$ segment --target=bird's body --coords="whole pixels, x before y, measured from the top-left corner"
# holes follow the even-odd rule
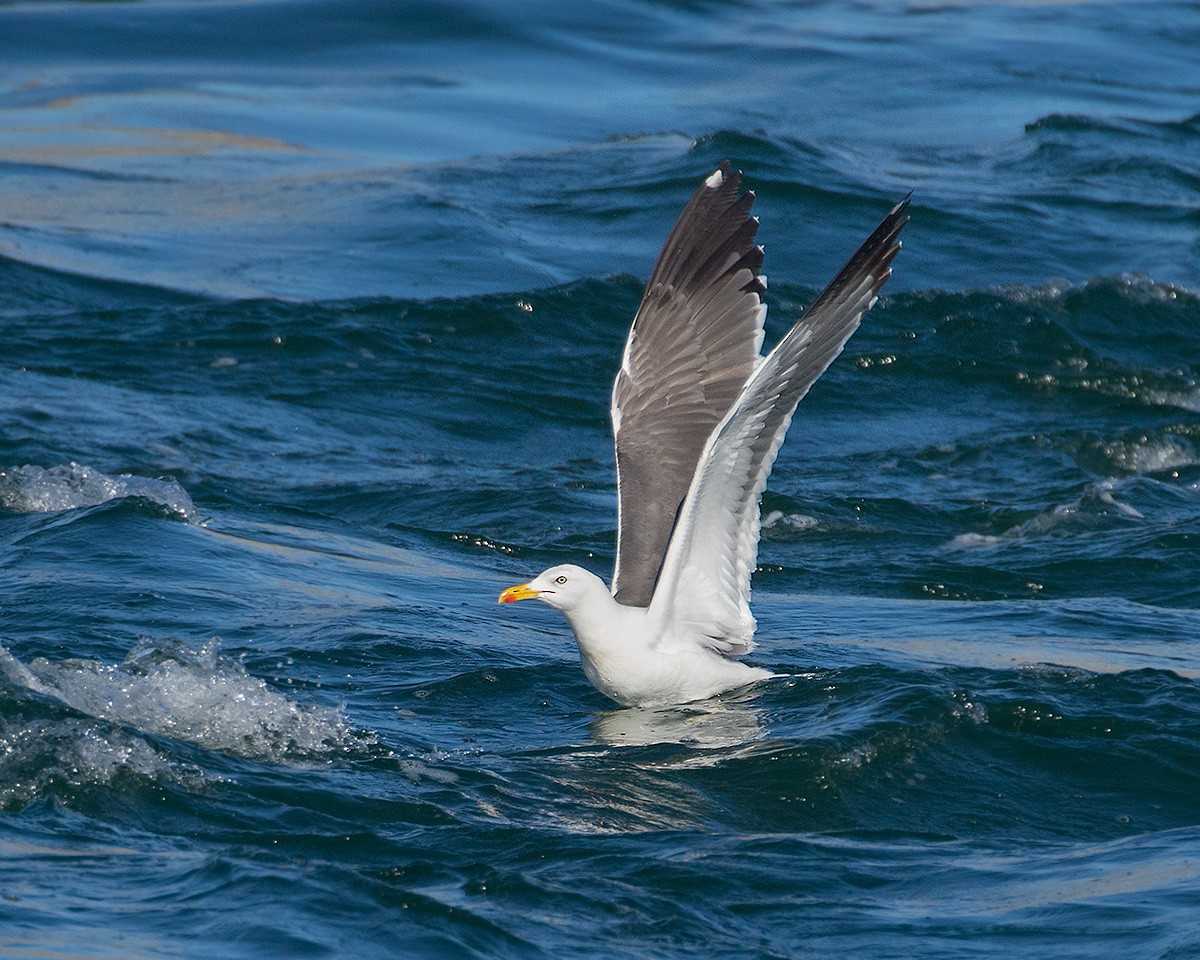
[[[758,221],[748,215],[754,194],[739,194],[740,177],[723,164],[698,189],[665,242],[633,324],[611,395],[618,482],[618,546],[611,592],[593,573],[572,565],[558,566],[500,595],[501,603],[535,598],[564,612],[575,634],[585,675],[602,693],[625,705],[654,706],[692,702],[767,678],[773,674],[735,659],[752,651],[755,622],[749,608],[750,578],[757,558],[760,496],[799,400],[841,350],[886,281],[906,221],[906,202],[897,205],[769,355],[759,357],[763,334],[765,279],[759,274],[763,248],[753,245]]]
[[[706,699],[724,691],[771,677],[771,672],[723,655],[686,633],[677,634],[672,621],[662,618],[654,606],[638,607],[618,603],[600,578],[579,566],[563,565],[547,570],[528,584],[509,589],[523,593],[511,599],[525,599],[524,590],[564,613],[575,635],[585,676],[601,693],[626,706],[657,706]]]

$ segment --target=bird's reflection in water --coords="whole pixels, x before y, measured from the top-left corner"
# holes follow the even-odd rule
[[[699,780],[682,774],[687,771],[706,771],[777,749],[779,741],[767,737],[768,714],[750,701],[757,693],[670,708],[628,708],[595,713],[588,728],[588,742],[549,757],[538,769],[553,780],[549,791],[539,784],[539,801],[547,816],[568,830],[586,833],[621,833],[654,830],[691,829],[712,819],[713,789],[724,790],[725,777]]]
[[[591,726],[592,737],[598,742],[612,746],[680,745],[701,751],[720,750],[720,754],[708,756],[709,762],[716,762],[729,756],[726,749],[752,745],[761,741],[767,736],[762,711],[746,703],[733,700],[718,700],[696,705],[668,708],[628,708],[600,713]],[[685,758],[689,765],[705,762],[705,754],[699,753]]]

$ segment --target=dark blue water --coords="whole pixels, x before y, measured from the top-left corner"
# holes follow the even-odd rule
[[[0,955],[15,957],[541,957],[1186,958],[1200,956],[1200,14],[1195,4],[719,3],[388,3],[378,0],[50,3],[0,5]],[[800,409],[767,493],[755,600],[762,665],[793,675],[713,704],[659,713],[616,709],[585,682],[566,624],[548,609],[498,609],[497,591],[559,561],[611,572],[616,508],[606,396],[656,248],[698,180],[728,156],[758,193],[774,337],[899,197],[915,189],[911,223],[886,296]]]

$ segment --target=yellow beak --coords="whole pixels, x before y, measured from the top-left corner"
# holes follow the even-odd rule
[[[498,597],[498,603],[509,603],[538,597],[541,591],[530,588],[528,584],[520,584],[504,590]]]

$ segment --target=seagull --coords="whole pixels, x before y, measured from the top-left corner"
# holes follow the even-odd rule
[[[762,247],[754,244],[759,221],[750,214],[754,193],[740,190],[742,176],[725,162],[702,182],[667,237],[632,324],[611,396],[618,493],[617,551],[611,590],[594,573],[573,564],[555,566],[499,595],[500,604],[534,598],[564,613],[576,638],[584,674],[601,693],[624,706],[661,707],[703,700],[775,676],[771,671],[741,662],[754,648],[755,619],[750,610],[751,578],[758,552],[761,495],[799,401],[842,350],[888,278],[907,216],[908,197],[896,205],[772,351],[761,357],[766,310]]]

